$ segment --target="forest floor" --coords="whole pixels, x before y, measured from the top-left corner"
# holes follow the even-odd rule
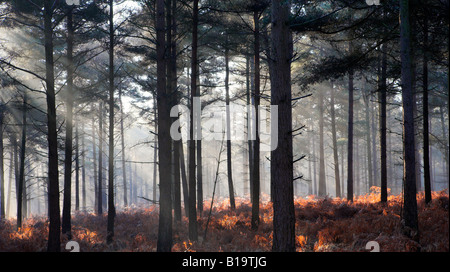
[[[379,203],[379,193],[376,187],[371,193],[357,197],[350,205],[345,199],[333,198],[319,198],[312,196],[295,200],[296,227],[296,241],[297,251],[307,252],[368,251],[365,248],[368,241],[377,241],[382,252],[403,252],[413,251],[432,252],[436,251],[449,252],[449,196],[447,191],[433,192],[433,201],[425,206],[423,193],[418,195],[419,243],[403,235],[401,217],[402,201],[401,196],[389,196],[387,205]],[[273,232],[272,227],[273,212],[271,204],[264,195],[259,215],[261,219],[259,229],[253,232],[250,227],[251,207],[248,200],[237,197],[237,206],[235,211],[230,211],[228,199],[220,199],[215,201],[206,239],[203,238],[210,202],[205,200],[203,217],[199,217],[199,241],[194,242],[188,241],[188,219],[183,217],[182,222],[173,225],[173,251],[251,252],[260,251],[270,251]],[[99,216],[89,213],[76,213],[72,220],[73,235],[72,240],[77,241],[82,252],[124,251],[156,251],[158,228],[158,208],[154,205],[146,208],[129,208],[116,214],[114,242],[108,246],[105,242],[107,215]],[[35,217],[27,220],[18,232],[15,228],[15,220],[4,220],[0,225],[0,251],[46,251],[48,223],[44,218]],[[68,239],[62,237],[62,252]]]

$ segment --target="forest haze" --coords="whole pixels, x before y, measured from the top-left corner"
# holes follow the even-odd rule
[[[448,199],[449,177],[449,0],[322,0],[312,1],[290,0],[187,0],[0,0],[0,251],[65,251],[67,242],[75,241],[81,251],[303,251],[368,251],[375,241],[381,251],[449,251]]]

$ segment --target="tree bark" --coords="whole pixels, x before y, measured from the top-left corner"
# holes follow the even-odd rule
[[[423,57],[422,77],[423,89],[423,158],[424,176],[425,198],[425,203],[429,203],[432,199],[431,192],[431,184],[430,161],[430,156],[429,133],[429,122],[428,89],[428,58],[427,54],[428,46],[428,18],[425,17],[423,27],[424,32],[423,49],[424,50]]]
[[[17,195],[18,196],[17,201],[17,229],[20,229],[22,226],[24,206],[26,199],[26,193],[24,190],[26,185],[25,182],[25,160],[26,148],[27,116],[27,95],[28,94],[24,93],[23,101],[22,116],[22,133],[21,137],[20,158],[20,162],[19,177],[17,189],[18,190]]]
[[[321,196],[326,196],[327,192],[326,187],[325,162],[324,147],[324,107],[323,103],[324,97],[322,92],[319,92],[318,101],[319,99],[319,142],[320,140],[319,147],[319,174],[318,195]]]
[[[231,210],[235,210],[236,207],[234,194],[234,190],[232,174],[232,157],[231,150],[232,152],[231,145],[231,122],[230,111],[229,104],[230,106],[229,83],[229,55],[228,40],[228,36],[226,37],[225,54],[225,79],[226,101],[226,129],[227,137],[226,141],[227,147],[227,175],[229,194],[230,206]]]
[[[387,134],[386,119],[387,94],[386,79],[387,59],[386,44],[383,44],[381,49],[382,53],[381,73],[380,104],[380,161],[381,183],[381,191],[380,202],[387,202],[387,153],[386,132]]]
[[[252,151],[253,158],[251,162],[251,194],[252,210],[251,227],[254,231],[258,228],[260,220],[259,216],[260,180],[260,152],[259,123],[260,86],[260,38],[259,15],[259,10],[257,7],[257,1],[255,0],[255,9],[253,14],[254,28],[254,94],[253,94],[255,114],[253,120],[255,124],[253,134],[255,138],[252,147]]]
[[[97,167],[97,162],[96,149],[97,151],[95,132],[95,119],[93,116],[92,121],[92,143],[93,161],[93,165],[94,181],[93,179],[94,187],[94,210],[97,206],[98,208],[98,185],[97,180],[98,182]],[[93,106],[93,111],[95,110]]]
[[[102,215],[103,213],[103,159],[103,103],[102,100],[99,104],[99,144],[98,165],[98,176],[97,197],[97,215]]]
[[[123,110],[122,93],[122,89],[119,89],[119,94],[120,114],[120,129],[121,135],[122,165],[122,171],[123,187],[124,193],[123,191],[124,205],[126,208],[128,205],[128,196],[127,194],[128,190],[127,186],[126,155],[125,149],[124,128],[124,114]]]
[[[402,92],[403,116],[403,153],[404,167],[403,171],[404,187],[404,197],[403,216],[407,234],[412,237],[417,237],[418,227],[417,202],[416,197],[415,155],[414,141],[414,122],[413,99],[412,76],[411,53],[411,43],[410,12],[408,0],[400,0],[400,28],[401,70]]]
[[[109,146],[108,169],[108,212],[107,231],[107,235],[106,239],[108,244],[109,244],[113,241],[114,233],[115,203],[114,205],[114,25],[113,20],[114,16],[113,11],[113,0],[110,0],[109,4],[110,8],[109,21],[109,40],[110,44],[109,51]]]
[[[191,90],[190,103],[191,107],[190,114],[190,137],[188,141],[189,145],[189,207],[189,239],[192,241],[197,241],[198,237],[197,220],[196,197],[196,176],[195,169],[196,171],[195,158],[195,145],[196,143],[194,139],[194,121],[193,109],[194,105],[193,101],[196,94],[197,86],[198,58],[197,60],[198,40],[198,7],[199,3],[198,0],[194,0],[193,5],[192,38],[192,45],[191,68]]]
[[[334,165],[335,179],[335,183],[336,197],[341,197],[340,184],[339,160],[338,154],[337,137],[336,128],[335,107],[335,96],[334,94],[335,92],[333,84],[331,84],[330,107],[331,124],[332,134],[333,151]]]
[[[278,134],[278,147],[272,151],[271,164],[271,175],[273,203],[273,251],[295,251],[295,218],[293,196],[293,171],[292,126],[291,85],[291,74],[290,63],[292,56],[292,37],[289,27],[289,16],[290,6],[287,1],[277,0],[272,0],[271,64],[270,67],[271,89],[271,105],[278,105],[278,126],[277,130]],[[272,130],[272,137],[275,137],[274,132]]]
[[[48,143],[48,154],[49,160],[48,165],[49,187],[48,191],[49,201],[49,230],[47,251],[60,251],[60,231],[61,223],[60,218],[58,168],[58,146],[57,131],[56,110],[54,72],[53,43],[53,28],[52,24],[53,10],[52,6],[54,1],[50,0],[44,0],[44,42],[45,46],[46,86],[47,113]]]
[[[353,69],[351,68],[348,75],[349,81],[348,89],[349,93],[348,104],[348,140],[347,161],[347,200],[353,203],[353,117],[354,92],[353,83]],[[352,45],[350,41],[349,47],[349,51],[352,52]]]
[[[4,107],[3,102],[4,101],[0,100],[0,198],[1,196],[0,203],[0,221],[4,219],[5,219],[5,192],[4,181],[5,183],[4,174],[4,148],[3,137],[3,133],[4,125],[3,127],[4,113]]]
[[[171,149],[170,126],[170,94],[167,89],[166,74],[166,62],[165,19],[165,7],[164,0],[156,0],[156,37],[157,41],[156,45],[157,57],[157,91],[158,133],[159,152],[158,161],[159,165],[159,169],[170,170],[171,166]],[[159,252],[167,252],[171,251],[172,245],[172,211],[171,176],[159,170],[160,190],[160,205],[157,250]]]
[[[72,191],[72,164],[73,142],[73,107],[74,103],[73,94],[73,77],[74,73],[73,60],[74,31],[73,24],[73,7],[69,7],[67,15],[67,82],[66,105],[66,116],[65,120],[66,126],[65,149],[64,172],[64,195],[62,217],[62,234],[67,236],[68,239],[71,240],[71,209],[72,201],[71,203]]]

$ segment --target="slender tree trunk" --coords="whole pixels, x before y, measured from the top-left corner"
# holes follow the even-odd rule
[[[252,129],[252,124],[251,122],[252,118],[251,114],[251,109],[250,105],[252,104],[251,100],[250,77],[250,63],[251,61],[249,53],[246,57],[246,95],[247,109],[247,113],[246,117],[247,119],[247,144],[248,160],[247,158],[248,164],[248,187],[244,185],[244,196],[250,191],[250,200],[251,202],[252,190],[252,183],[251,181],[253,172],[252,167],[253,169],[252,139],[251,141]]]
[[[10,164],[9,169],[8,188],[7,198],[6,209],[6,218],[9,218],[10,212],[11,195],[12,189],[13,172],[14,166],[14,146],[10,152]],[[16,142],[15,138],[11,138],[11,143],[13,146],[16,145]]]
[[[382,53],[381,76],[380,101],[380,155],[381,189],[381,195],[380,202],[387,202],[387,152],[386,135],[387,131],[386,122],[386,117],[387,95],[386,79],[387,59],[386,44],[382,44]]]
[[[98,187],[97,183],[98,179],[97,170],[97,158],[96,153],[97,145],[96,147],[95,127],[95,119],[93,116],[92,121],[92,140],[93,164],[94,182],[93,180],[94,188],[94,210],[97,206],[98,208],[98,195],[99,195],[98,191]],[[95,110],[93,107],[93,111]]]
[[[156,0],[156,37],[157,41],[156,45],[157,57],[157,101],[158,123],[158,134],[159,152],[158,161],[160,169],[168,170],[168,173],[171,173],[171,149],[170,126],[170,91],[167,90],[166,79],[166,58],[165,54],[166,50],[165,33],[165,9],[164,0]],[[159,170],[160,190],[160,205],[157,250],[158,252],[167,252],[171,251],[172,245],[172,199],[171,176]]]
[[[228,186],[229,192],[230,206],[231,210],[235,210],[236,206],[235,204],[234,191],[232,171],[231,136],[231,121],[229,103],[230,105],[229,86],[229,56],[228,39],[227,35],[227,41],[225,47],[225,79],[226,101],[226,123],[227,129],[226,127],[227,138],[226,142],[227,146],[227,170]]]
[[[170,90],[173,94],[173,105],[179,105],[179,94],[177,84],[177,45],[176,41],[177,33],[177,22],[176,18],[177,10],[177,1],[172,0],[170,8],[171,10],[170,24],[171,36],[172,38],[170,44],[170,53],[169,72],[172,76],[172,86]],[[181,141],[177,141],[173,140],[173,160],[174,182],[174,186],[173,190],[174,194],[174,216],[176,221],[181,222],[181,199],[180,176],[180,145]]]
[[[319,141],[320,139],[319,148],[319,174],[318,195],[321,196],[326,196],[327,192],[326,187],[325,164],[324,151],[324,107],[323,103],[324,97],[322,92],[319,92],[319,98],[318,96],[319,102]]]
[[[428,18],[425,17],[423,27],[424,32],[423,49],[424,50],[423,57],[422,77],[423,89],[423,158],[424,176],[425,198],[425,202],[427,203],[431,202],[432,198],[431,193],[431,185],[430,162],[430,156],[429,133],[429,120],[428,97],[428,58],[426,50],[428,50]]]
[[[157,183],[157,172],[158,166],[157,162],[158,154],[158,143],[159,145],[157,134],[158,136],[158,123],[159,125],[158,116],[158,111],[156,107],[157,105],[157,100],[155,96],[153,100],[155,106],[154,113],[154,123],[156,136],[154,137],[153,156],[153,161],[155,162],[153,165],[153,177],[152,192],[153,192],[152,196],[154,201],[158,200],[157,199],[157,188],[158,190]]]
[[[122,93],[122,89],[119,89],[119,95],[120,115],[120,127],[121,135],[122,165],[122,172],[123,186],[123,190],[124,206],[127,207],[128,205],[128,199],[127,194],[128,190],[127,185],[126,161],[125,145],[124,130],[124,114],[123,110]]]
[[[292,138],[292,117],[291,94],[291,74],[290,63],[292,55],[292,37],[289,27],[289,16],[290,6],[288,2],[280,0],[272,0],[272,6],[271,59],[270,71],[271,83],[271,105],[278,105],[278,126],[277,130],[278,140],[278,147],[272,151],[271,164],[271,175],[273,203],[273,251],[295,251],[295,218],[293,196],[293,161]],[[271,137],[275,137],[274,130]]]
[[[4,150],[3,137],[3,133],[4,125],[3,127],[4,113],[4,108],[3,101],[0,101],[0,198],[1,196],[0,203],[0,221],[4,219],[5,219],[5,192],[4,181],[5,183],[4,174]]]
[[[336,197],[341,197],[340,184],[339,162],[338,153],[337,139],[335,113],[335,96],[334,94],[335,92],[333,84],[331,84],[330,107],[331,124],[332,134],[333,151],[334,165],[335,179],[335,183]]]
[[[257,7],[257,1],[255,0],[255,9],[253,14],[254,30],[254,95],[253,93],[255,114],[253,120],[255,124],[254,127],[254,134],[255,139],[253,142],[252,156],[253,155],[251,171],[252,174],[251,179],[251,188],[252,210],[251,227],[254,231],[258,228],[260,220],[259,216],[260,180],[260,152],[259,123],[259,115],[260,93],[260,38],[259,15],[259,10]]]
[[[82,126],[81,131],[82,129],[81,135],[82,133],[81,144],[81,154],[82,162],[81,160],[82,170],[82,209],[85,213],[86,211],[86,169],[85,158],[86,154],[85,145],[85,135],[84,122],[82,122]]]
[[[4,108],[3,101],[0,101],[0,198],[1,196],[0,203],[0,221],[6,218],[5,216],[7,211],[5,209],[5,189],[4,184],[5,180],[4,175],[4,152],[3,133],[4,125],[3,127],[4,115]],[[9,198],[8,201],[9,203]]]
[[[71,240],[71,209],[72,201],[71,203],[72,191],[72,164],[73,142],[73,107],[74,103],[73,94],[73,78],[74,74],[73,57],[74,36],[73,19],[73,7],[69,7],[67,18],[67,32],[68,30],[67,39],[67,81],[66,106],[66,116],[65,120],[66,124],[65,150],[64,169],[64,195],[62,217],[62,234],[67,236],[68,239]]]
[[[378,175],[377,154],[376,140],[377,136],[376,121],[375,123],[376,115],[375,105],[372,101],[371,114],[371,122],[372,142],[372,159],[373,167],[372,165],[373,175],[373,186],[378,186],[379,184]],[[380,69],[380,74],[381,72],[381,67]]]
[[[403,151],[404,167],[403,171],[404,185],[404,204],[403,208],[404,212],[403,216],[406,229],[408,236],[417,237],[418,225],[417,205],[416,194],[415,158],[414,141],[414,121],[413,100],[412,77],[411,52],[411,39],[410,16],[409,1],[405,0],[400,0],[400,32],[401,66],[402,95],[403,113]]]
[[[75,125],[75,210],[79,212],[80,202],[80,177],[79,172],[80,168],[79,159],[79,138],[78,123],[76,120]]]
[[[368,170],[367,172],[368,178],[368,189],[369,189],[373,186],[373,182],[372,155],[371,145],[370,116],[370,99],[369,94],[365,95],[364,94],[365,112],[365,118],[366,140],[367,166]],[[371,136],[374,137],[374,135]]]
[[[347,161],[347,197],[348,201],[353,202],[353,117],[354,92],[353,83],[353,69],[351,68],[349,72],[349,83],[348,88],[349,94],[348,103],[348,140]],[[352,45],[350,41],[349,49],[350,53],[352,50]]]
[[[449,157],[448,138],[445,124],[444,117],[444,112],[443,107],[441,104],[439,107],[441,125],[442,129],[443,136],[444,142],[444,154],[445,166],[444,172],[448,180],[449,174]]]
[[[27,94],[24,94],[23,100],[22,117],[22,132],[21,139],[20,156],[20,160],[19,179],[17,188],[18,192],[17,205],[17,229],[22,227],[23,214],[24,208],[23,210],[24,203],[26,200],[26,193],[24,193],[24,189],[26,185],[25,182],[25,165],[26,143],[27,117]]]
[[[110,8],[109,21],[110,19],[109,32],[110,43],[109,52],[109,147],[108,170],[108,212],[107,233],[107,237],[106,239],[108,244],[113,241],[114,233],[115,203],[114,205],[114,39],[113,6],[113,0],[110,0],[109,4]]]
[[[195,161],[195,145],[196,143],[194,139],[194,119],[193,110],[194,104],[193,102],[196,95],[197,85],[198,60],[197,58],[198,30],[198,7],[199,3],[198,0],[194,0],[193,5],[193,15],[192,38],[192,46],[191,69],[191,90],[190,103],[191,107],[190,116],[190,137],[188,142],[189,144],[189,239],[192,241],[197,241],[198,237],[197,222],[196,195],[196,177],[195,172],[196,168]]]
[[[47,106],[48,150],[49,148],[48,154],[49,160],[48,165],[49,187],[49,199],[48,203],[49,209],[49,230],[47,251],[60,251],[60,231],[61,223],[60,218],[58,168],[58,145],[57,132],[56,109],[54,75],[53,42],[53,28],[52,24],[53,10],[53,1],[49,0],[45,0],[43,13],[44,15],[44,36],[45,52],[46,74],[46,94]]]
[[[103,190],[102,186],[103,182],[103,104],[102,100],[99,104],[99,144],[98,165],[98,185],[97,190],[98,188],[97,194],[98,192],[97,199],[97,214],[102,216],[103,212]]]
[[[180,139],[179,149],[180,155],[179,159],[180,163],[181,177],[184,204],[185,212],[185,216],[188,217],[189,215],[189,197],[188,186],[186,168],[184,155],[184,151],[182,139]]]

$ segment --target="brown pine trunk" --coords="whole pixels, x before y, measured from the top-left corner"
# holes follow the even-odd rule
[[[226,101],[226,128],[227,138],[226,142],[227,146],[227,176],[229,193],[230,205],[231,210],[235,210],[236,206],[235,204],[234,191],[232,171],[231,136],[231,121],[229,105],[230,104],[229,87],[229,55],[228,40],[227,36],[227,41],[225,47],[225,79]]]
[[[387,134],[386,119],[387,94],[386,81],[387,57],[386,48],[386,44],[382,44],[382,57],[381,72],[380,105],[380,155],[381,189],[381,202],[387,202],[387,153],[386,132]]]
[[[24,216],[23,211],[24,213],[24,204],[26,205],[25,176],[25,163],[26,141],[27,119],[27,96],[28,95],[24,94],[23,102],[22,115],[22,133],[21,137],[20,158],[20,162],[19,177],[17,189],[18,191],[17,196],[18,194],[17,203],[17,229],[22,228],[22,221]]]
[[[348,103],[348,140],[347,161],[347,197],[348,201],[353,202],[353,109],[354,99],[353,76],[353,69],[350,69],[349,74],[349,83],[348,88],[349,94]],[[350,52],[351,50],[351,42],[350,44]]]
[[[193,6],[192,37],[192,45],[191,68],[191,90],[190,103],[191,107],[190,114],[190,137],[188,141],[189,151],[189,179],[188,183],[189,189],[189,239],[192,241],[197,241],[198,237],[197,220],[196,197],[196,176],[195,153],[194,124],[195,122],[193,113],[194,101],[194,97],[196,96],[197,84],[198,61],[197,57],[198,43],[198,7],[199,3],[198,0],[194,0]]]
[[[71,240],[71,209],[72,201],[71,203],[72,191],[72,164],[73,142],[73,103],[74,105],[73,96],[73,76],[74,72],[73,67],[73,38],[74,33],[73,24],[73,8],[69,7],[67,18],[67,32],[68,30],[67,39],[67,82],[66,105],[66,116],[65,120],[66,124],[65,149],[64,172],[64,195],[62,217],[62,234],[67,236],[68,239]]]
[[[431,202],[432,198],[431,193],[431,184],[430,161],[429,128],[429,120],[428,97],[428,58],[426,50],[428,50],[428,18],[425,17],[423,27],[424,31],[423,50],[424,48],[423,59],[422,77],[423,85],[423,158],[424,176],[425,198],[425,202],[427,203]]]
[[[253,93],[255,114],[253,119],[255,123],[254,127],[255,129],[253,133],[255,140],[253,141],[252,152],[253,157],[251,161],[251,195],[252,209],[251,228],[255,230],[258,228],[260,220],[259,217],[260,177],[260,149],[259,126],[259,115],[260,93],[260,45],[259,12],[255,0],[255,9],[253,14],[254,28],[255,26],[254,33],[254,95]]]
[[[322,92],[319,92],[318,101],[319,99],[319,155],[319,174],[318,195],[321,196],[326,196],[327,193],[326,188],[325,161],[324,148],[324,107],[323,103],[324,97]]]
[[[57,132],[56,109],[54,75],[53,42],[53,28],[52,24],[53,10],[52,6],[54,1],[50,0],[44,0],[44,34],[46,74],[46,96],[47,104],[48,150],[49,148],[48,154],[49,160],[48,164],[49,186],[48,193],[49,201],[49,230],[47,251],[60,251],[60,231],[61,223],[60,218],[58,168],[58,145]]]
[[[156,34],[157,42],[156,46],[157,56],[157,101],[158,123],[158,140],[159,148],[158,157],[159,169],[168,170],[168,173],[171,173],[171,149],[170,126],[170,94],[167,90],[166,73],[166,62],[165,53],[166,49],[165,34],[165,9],[164,0],[156,0]],[[171,251],[172,245],[172,212],[171,175],[159,170],[160,190],[160,197],[159,202],[160,206],[157,248],[157,252],[167,252]]]
[[[98,168],[98,176],[97,197],[97,215],[102,215],[103,213],[103,104],[102,100],[99,104],[99,141]]]
[[[400,32],[401,66],[402,95],[403,113],[403,153],[404,167],[403,171],[404,187],[404,211],[403,216],[404,220],[405,230],[409,236],[418,238],[417,234],[418,228],[418,222],[416,192],[416,179],[415,172],[416,162],[415,164],[414,125],[413,96],[412,79],[411,46],[411,36],[410,19],[409,0],[400,0]]]
[[[110,0],[109,4],[110,8],[109,21],[110,19],[109,30],[109,40],[110,44],[109,51],[109,146],[108,169],[108,210],[107,233],[107,238],[106,236],[107,243],[113,242],[114,232],[115,205],[114,202],[114,39],[113,6],[113,0]]]
[[[295,251],[295,219],[293,197],[293,161],[292,138],[292,117],[291,94],[291,74],[290,63],[292,55],[292,37],[289,27],[289,16],[290,6],[287,1],[277,0],[272,0],[271,62],[270,67],[271,89],[271,105],[278,105],[278,121],[277,136],[272,130],[272,137],[278,136],[278,147],[272,151],[271,164],[271,174],[273,205],[273,251]]]
[[[339,160],[338,156],[337,135],[336,131],[335,104],[335,97],[334,93],[335,93],[333,84],[331,84],[331,93],[330,98],[331,102],[330,109],[331,123],[332,135],[333,151],[334,165],[335,179],[335,183],[336,197],[341,197],[340,184]]]
[[[4,111],[4,107],[2,99],[0,97],[0,198],[1,196],[0,203],[0,220],[6,219],[5,218],[5,192],[4,181],[5,183],[4,174],[4,154],[3,133],[4,126],[3,125]]]

